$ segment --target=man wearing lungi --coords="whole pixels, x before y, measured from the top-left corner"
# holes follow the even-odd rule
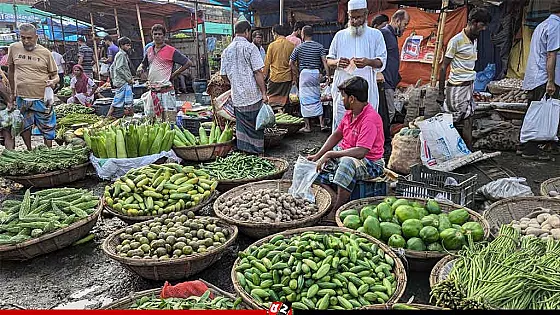
[[[115,55],[114,60],[110,68],[110,75],[112,83],[117,89],[110,108],[106,116],[108,117],[122,118],[125,114],[125,110],[129,115],[133,113],[132,107],[133,105],[133,93],[132,88],[133,82],[132,65],[128,53],[132,46],[131,40],[127,37],[123,37],[117,40],[119,50]]]
[[[325,68],[327,79],[329,76],[329,70],[326,59],[326,54],[323,45],[312,40],[313,30],[311,26],[304,26],[302,32],[305,41],[295,49],[290,58],[290,64],[293,73],[299,73],[299,75],[294,77],[294,85],[298,85],[297,78],[299,78],[299,94],[301,113],[305,120],[305,125],[303,132],[309,133],[311,130],[310,118],[315,117],[319,117],[320,124],[322,132],[329,129],[325,124],[323,113],[323,106],[321,100],[321,90],[320,86],[321,76],[321,67]]]
[[[43,136],[45,145],[52,147],[52,141],[55,137],[56,117],[52,104],[44,102],[45,87],[55,88],[59,81],[57,65],[50,51],[37,43],[38,38],[35,26],[25,23],[19,27],[21,41],[10,45],[8,55],[8,76],[12,97],[8,102],[8,108],[13,109],[14,101],[24,118],[22,137],[28,150],[31,150],[31,129],[36,126]]]
[[[264,152],[264,130],[256,130],[256,119],[263,103],[267,101],[266,91],[263,72],[264,64],[257,46],[250,42],[251,26],[248,21],[241,21],[235,24],[235,37],[232,42],[222,53],[220,74],[224,80],[231,85],[231,94],[236,120],[236,127],[237,149],[248,153],[261,154]]]
[[[148,68],[148,86],[151,91],[154,107],[154,113],[156,117],[161,117],[164,110],[176,111],[176,101],[174,88],[172,84],[176,77],[188,68],[193,66],[193,63],[184,55],[172,46],[165,43],[166,30],[164,26],[160,24],[155,24],[151,30],[154,45],[149,47],[143,60],[139,68],[140,72]],[[173,67],[175,63],[180,64],[180,68],[173,72]]]
[[[290,91],[292,86],[292,73],[289,63],[291,55],[296,45],[286,39],[286,26],[274,25],[272,32],[275,40],[268,46],[265,60],[264,75],[269,78],[267,89],[269,104],[275,112],[283,112],[288,103]]]
[[[477,58],[477,39],[481,31],[485,30],[491,19],[490,13],[484,8],[477,7],[469,13],[467,25],[462,32],[456,35],[449,41],[439,76],[439,93],[437,102],[443,105],[443,112],[450,113],[453,115],[454,122],[464,141],[468,148],[472,150],[472,133],[473,115],[475,110],[476,104],[473,97],[474,87],[474,81],[476,77],[475,65]],[[445,81],[448,65],[451,65],[451,69],[446,88]]]
[[[338,88],[342,95],[342,101],[346,110],[343,118],[338,126],[317,154],[308,156],[309,160],[317,162],[317,169],[320,173],[316,181],[326,185],[335,184],[337,188],[337,199],[333,209],[337,209],[349,200],[357,181],[370,179],[378,177],[384,173],[383,146],[384,142],[383,125],[381,117],[368,102],[369,83],[364,79],[357,76],[344,81]]]

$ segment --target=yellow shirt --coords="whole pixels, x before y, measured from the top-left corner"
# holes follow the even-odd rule
[[[296,46],[284,37],[281,36],[268,46],[265,63],[265,69],[269,69],[269,76],[271,81],[276,83],[291,82],[292,78],[291,70],[289,64],[290,57]]]
[[[445,57],[451,58],[451,69],[448,82],[455,85],[470,81],[474,81],[476,78],[476,71],[474,70],[477,59],[477,40],[471,41],[463,30],[462,32],[456,35],[449,41]]]
[[[8,60],[8,65],[14,67],[15,95],[23,98],[34,99],[43,99],[47,80],[49,80],[49,74],[57,74],[57,66],[52,56],[51,52],[41,45],[37,44],[33,51],[29,51],[25,50],[21,42],[17,42],[9,45]]]

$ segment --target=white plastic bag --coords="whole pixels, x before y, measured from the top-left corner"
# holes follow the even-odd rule
[[[256,125],[255,129],[258,130],[263,130],[267,128],[273,127],[275,124],[275,115],[273,110],[269,104],[263,103],[261,109],[260,109],[256,119]]]
[[[227,120],[232,121],[236,121],[234,109],[231,94],[231,89],[218,96],[214,101],[215,107],[217,114]]]
[[[114,181],[128,172],[129,170],[151,164],[163,157],[166,157],[179,163],[183,160],[175,154],[173,150],[169,151],[151,155],[134,158],[114,158],[104,159],[95,157],[93,154],[90,154],[90,160],[95,169],[97,174],[101,179]]]
[[[109,76],[109,74],[110,66],[108,64],[102,63],[100,69],[100,75],[105,76]]]
[[[422,161],[425,166],[432,167],[442,163],[456,158],[465,156],[470,154],[471,152],[467,147],[464,141],[460,136],[453,124],[453,118],[451,114],[439,114],[431,118],[417,123],[421,131],[420,135],[421,147],[421,157]]]
[[[520,142],[525,143],[529,141],[546,141],[557,140],[558,123],[560,115],[560,100],[556,100],[551,98],[546,99],[546,95],[539,101],[533,101],[528,109],[524,119],[520,134]]]
[[[54,92],[52,88],[50,87],[45,87],[44,94],[44,103],[46,107],[48,107],[54,104]]]
[[[153,99],[151,93],[151,91],[148,91],[143,94],[142,94],[141,98],[143,102],[144,110],[144,114],[149,117],[153,117],[155,115],[154,112],[154,106]]]
[[[321,96],[321,101],[325,102],[329,101],[333,101],[332,100],[331,84],[327,85],[323,88],[322,87]]]
[[[296,85],[292,85],[289,95],[289,98],[292,103],[298,103],[299,101],[299,93],[298,89]]]
[[[319,174],[317,171],[317,163],[310,161],[306,158],[302,156],[299,156],[294,167],[292,182],[292,184],[288,191],[293,197],[299,197],[314,203],[315,201],[315,197],[311,188],[313,183]]]
[[[7,109],[2,109],[4,110],[0,110],[0,128],[5,128],[11,126],[11,118],[10,114]]]
[[[11,127],[11,132],[12,136],[15,136],[20,134],[23,130],[24,118],[20,111],[16,109],[10,113]]]
[[[526,183],[526,179],[519,177],[511,177],[509,178],[502,178],[491,182],[479,188],[477,192],[482,194],[483,196],[492,201],[496,201],[507,198],[516,197],[534,196],[534,195],[531,189]]]

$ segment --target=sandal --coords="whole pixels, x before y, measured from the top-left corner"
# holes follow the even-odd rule
[[[299,131],[305,133],[310,133],[313,131],[310,129],[301,128]]]
[[[331,128],[327,126],[323,126],[322,128],[321,126],[321,131],[323,132],[331,130],[329,129]]]

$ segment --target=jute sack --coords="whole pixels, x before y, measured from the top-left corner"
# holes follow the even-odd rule
[[[422,163],[420,151],[420,140],[418,136],[408,135],[401,135],[400,133],[395,135],[392,141],[392,152],[388,164],[388,168],[400,174],[410,174],[410,169],[413,165]]]

